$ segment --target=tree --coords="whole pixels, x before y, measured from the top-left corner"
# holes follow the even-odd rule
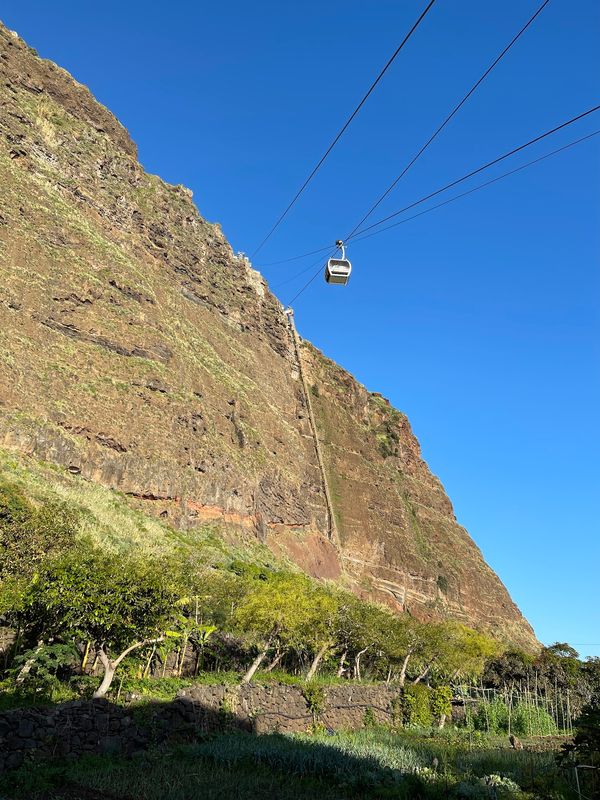
[[[276,643],[281,651],[289,650],[293,645],[302,645],[302,633],[306,632],[311,616],[310,602],[311,596],[311,585],[309,579],[304,576],[290,573],[274,573],[265,580],[252,581],[246,595],[240,602],[234,613],[234,621],[241,634],[245,636],[259,651],[241,680],[246,683],[250,681],[270,650]]]
[[[38,505],[32,503],[17,485],[7,482],[0,482],[0,581],[10,577],[28,581],[41,563],[57,554],[66,550],[74,544],[77,533],[78,519],[76,512],[68,508],[66,504],[56,501],[46,501]]]
[[[418,656],[424,642],[423,625],[409,615],[405,614],[398,617],[391,617],[387,637],[385,641],[385,653],[392,667],[399,665],[398,683],[402,687],[404,686],[407,672],[411,658]]]
[[[181,585],[185,587],[185,596],[180,602],[182,613],[179,626],[181,637],[176,667],[178,676],[182,673],[187,648],[190,644],[195,652],[194,675],[203,667],[205,649],[213,634],[230,623],[235,608],[244,595],[245,589],[244,581],[235,573],[219,569],[205,567],[185,561],[177,560],[174,566],[180,576]],[[163,646],[160,652],[166,661],[169,648]]]
[[[335,646],[338,632],[338,615],[340,604],[339,593],[323,586],[313,586],[309,594],[309,612],[305,627],[301,634],[313,657],[305,678],[310,681],[315,675],[324,656]]]
[[[431,623],[422,627],[421,632],[423,640],[420,647],[422,662],[421,672],[413,682],[417,683],[423,679],[433,670],[439,676],[453,681],[460,675],[466,678],[472,678],[481,674],[484,668],[486,659],[497,652],[498,646],[494,640],[454,620],[439,623]]]
[[[511,683],[524,681],[533,676],[532,664],[534,658],[519,650],[509,649],[497,656],[488,658],[485,665],[482,680],[484,685],[490,687],[499,688]]]
[[[168,565],[163,562],[118,554],[104,553],[88,546],[60,556],[34,576],[29,586],[22,596],[19,608],[13,610],[13,617],[39,642],[60,637],[68,641],[91,641],[104,670],[103,678],[94,696],[101,697],[107,693],[117,668],[130,653],[146,645],[158,642],[170,634],[169,627],[179,614],[178,603],[180,595]]]
[[[344,664],[349,656],[353,659],[354,678],[361,681],[361,659],[368,651],[375,658],[380,657],[384,654],[388,631],[393,619],[391,613],[386,609],[375,604],[366,602],[348,593],[344,593],[339,605],[337,628],[338,628],[338,643],[342,650],[338,675],[345,671]]]
[[[438,663],[438,672],[445,678],[455,680],[460,676],[467,679],[479,677],[482,673],[487,659],[498,653],[499,645],[489,637],[455,621],[449,621],[443,624],[440,642],[442,646]]]

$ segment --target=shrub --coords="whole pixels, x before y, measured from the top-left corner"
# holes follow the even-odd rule
[[[373,709],[370,707],[366,707],[363,717],[363,724],[365,728],[375,728],[377,725],[377,720],[374,713]]]
[[[313,720],[316,720],[321,715],[325,708],[326,698],[325,692],[323,687],[312,683],[306,683],[302,689],[302,693],[307,703],[309,709],[313,716]]]
[[[433,722],[433,718],[430,701],[431,690],[426,686],[422,684],[414,684],[403,688],[398,700],[398,709],[400,713],[401,722],[406,726],[421,727],[430,727]]]
[[[439,719],[450,716],[452,712],[452,707],[451,703],[452,697],[452,689],[448,686],[440,686],[431,691],[430,704],[431,711],[435,719]]]
[[[73,545],[77,534],[78,514],[61,502],[48,501],[38,506],[34,505],[16,485],[5,481],[0,481],[0,577],[17,576],[22,579],[30,578],[40,566],[44,564],[48,557],[63,552]]]
[[[573,741],[562,746],[562,753],[559,759],[565,763],[569,763],[572,758],[585,763],[600,767],[600,704],[593,703],[584,707],[581,716],[577,719],[575,735]]]

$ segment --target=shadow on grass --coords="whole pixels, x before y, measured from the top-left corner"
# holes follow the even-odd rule
[[[567,786],[557,786],[560,778],[551,753],[520,753],[483,749],[470,752],[457,743],[393,733],[383,729],[371,729],[353,733],[335,733],[322,730],[293,735],[273,733],[253,735],[254,720],[245,715],[180,699],[170,702],[152,702],[129,709],[103,702],[58,704],[49,711],[36,708],[0,714],[0,729],[12,713],[23,730],[22,721],[53,716],[55,747],[27,748],[23,766],[0,777],[0,798],[7,800],[165,800],[237,800],[251,798],[286,800],[351,800],[392,797],[401,800],[440,800],[444,798],[548,798],[550,789],[563,792],[555,797],[574,798]],[[4,734],[4,745],[13,748],[23,739],[17,734]],[[532,794],[518,794],[519,786]]]

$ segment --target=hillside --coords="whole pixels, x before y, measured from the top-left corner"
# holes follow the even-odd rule
[[[44,492],[71,480],[82,486],[97,484],[123,493],[119,502],[161,522],[147,521],[153,542],[162,532],[208,530],[233,546],[263,546],[315,576],[342,581],[356,591],[424,619],[451,616],[532,649],[535,635],[464,528],[458,524],[442,486],[426,465],[406,417],[304,341],[301,346],[302,371],[310,391],[305,395],[292,338],[282,306],[247,260],[234,254],[218,226],[201,218],[188,190],[143,172],[132,140],[119,122],[64,70],[40,58],[13,33],[0,27],[0,445],[29,462]],[[312,403],[334,508],[336,534],[330,537],[324,487],[306,400]],[[40,470],[39,460],[64,471]]]

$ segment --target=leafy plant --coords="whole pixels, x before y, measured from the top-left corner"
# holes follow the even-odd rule
[[[366,728],[373,728],[377,726],[377,720],[373,708],[367,707],[365,710],[363,717],[363,726]]]
[[[34,648],[26,650],[16,657],[8,674],[13,677],[16,686],[21,686],[26,690],[33,689],[42,691],[51,688],[57,684],[60,672],[72,667],[78,662],[78,654],[73,644],[69,643],[56,643],[54,644],[41,644]]]
[[[400,715],[403,725],[414,727],[430,727],[433,722],[433,717],[430,705],[430,690],[427,686],[420,684],[413,684],[403,688],[400,693],[398,700]]]
[[[18,486],[3,480],[0,484],[0,579],[11,577],[23,580],[29,579],[46,559],[66,550],[74,543],[78,525],[78,515],[74,509],[59,501],[47,501],[38,505],[32,503]]]
[[[306,683],[302,689],[302,693],[307,703],[309,709],[313,716],[313,720],[316,721],[325,709],[326,699],[324,688],[322,686],[311,683]]]

